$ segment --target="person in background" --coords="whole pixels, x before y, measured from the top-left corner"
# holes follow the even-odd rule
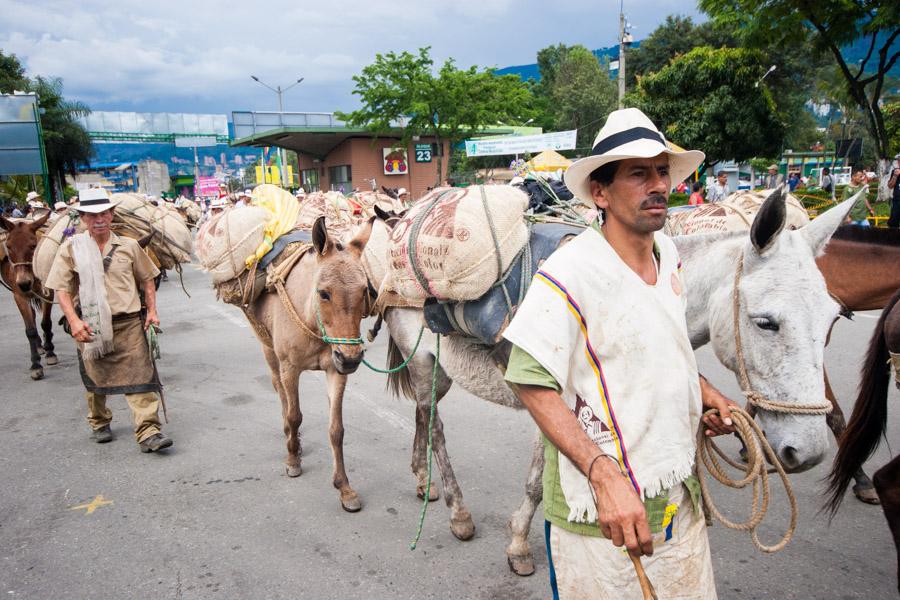
[[[835,189],[834,180],[832,176],[828,167],[824,167],[822,171],[822,177],[821,184],[820,188],[831,196],[833,201],[835,197]]]
[[[774,189],[780,186],[784,181],[783,175],[778,172],[778,165],[772,163],[768,168],[768,175],[764,178],[763,187],[765,189]]]
[[[699,182],[695,182],[692,186],[692,192],[689,198],[688,204],[692,206],[704,205],[703,189],[703,185]]]
[[[892,190],[890,215],[887,226],[890,228],[900,228],[900,154],[898,152],[892,165],[888,182],[888,187]]]
[[[11,206],[11,218],[24,218],[24,213],[20,209],[17,203],[13,203]]]
[[[400,202],[405,206],[409,206],[410,197],[408,191],[404,188],[400,187],[397,191],[397,197]]]
[[[795,191],[800,182],[800,176],[798,172],[792,172],[789,176],[788,180],[788,184],[791,192]]]
[[[728,185],[728,176],[726,172],[720,171],[716,177],[716,181],[709,188],[706,199],[712,203],[723,201],[730,193],[730,189]]]
[[[868,190],[865,171],[862,167],[854,166],[851,172],[851,182],[845,188],[842,195],[841,201],[847,200],[855,195],[862,190],[864,195],[855,203],[848,216],[848,222],[854,225],[864,227],[870,227],[867,216],[874,216],[874,212],[867,198]]]

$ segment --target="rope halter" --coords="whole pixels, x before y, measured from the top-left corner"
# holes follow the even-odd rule
[[[744,395],[750,404],[760,409],[778,413],[808,415],[822,415],[830,413],[833,407],[831,403],[827,401],[818,403],[802,404],[774,401],[767,398],[761,393],[753,389],[749,380],[743,351],[740,324],[740,297],[739,286],[743,270],[744,256],[743,251],[739,257],[737,268],[735,274],[733,292],[733,320],[737,362],[739,370],[740,384]]]
[[[319,302],[315,302],[316,318],[320,333],[320,336],[323,342],[333,345],[349,345],[353,346],[360,345],[364,345],[364,340],[360,337],[350,338],[334,337],[328,336],[325,327],[321,314]]]

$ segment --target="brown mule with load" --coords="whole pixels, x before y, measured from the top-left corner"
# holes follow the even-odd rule
[[[242,309],[260,343],[271,372],[272,383],[281,401],[287,452],[285,463],[288,476],[296,477],[302,474],[301,462],[299,376],[305,370],[325,371],[330,409],[329,437],[334,458],[333,485],[339,490],[341,506],[349,513],[363,508],[360,499],[349,483],[344,464],[342,401],[348,375],[356,371],[365,353],[359,333],[360,321],[369,314],[372,294],[360,257],[372,231],[371,219],[362,224],[352,238],[345,242],[330,233],[324,216],[317,218],[311,231],[294,228],[300,211],[296,201],[289,193],[270,184],[254,189],[251,206],[229,209],[203,226],[198,236],[197,251],[203,265],[211,273],[220,299]]]
[[[0,279],[5,287],[10,290],[25,324],[25,332],[29,343],[31,360],[30,375],[33,380],[42,379],[44,375],[40,355],[45,354],[47,365],[55,365],[59,361],[54,351],[51,314],[52,310],[53,294],[52,290],[45,290],[33,271],[32,261],[39,239],[39,234],[52,213],[48,212],[34,220],[13,220],[0,216],[0,226],[4,232],[0,239]],[[43,332],[43,342],[36,326],[36,308],[41,310],[41,328]]]

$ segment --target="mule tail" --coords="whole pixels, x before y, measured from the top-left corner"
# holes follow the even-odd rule
[[[890,379],[889,354],[884,335],[885,320],[900,297],[899,291],[887,303],[876,325],[862,368],[862,376],[856,401],[848,424],[838,442],[838,450],[830,472],[826,479],[827,483],[825,510],[833,516],[841,505],[846,489],[854,475],[878,447],[881,437],[885,434],[887,415],[887,398]]]
[[[394,373],[389,373],[386,387],[395,397],[399,397],[401,393],[407,398],[415,402],[416,398],[408,366]],[[389,336],[387,354],[388,369],[394,369],[401,365],[405,359],[402,353],[392,337]]]

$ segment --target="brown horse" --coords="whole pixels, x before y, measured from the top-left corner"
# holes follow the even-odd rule
[[[54,351],[51,316],[53,297],[53,290],[45,290],[34,275],[32,268],[32,261],[38,239],[37,232],[48,220],[50,213],[46,214],[32,221],[12,221],[0,215],[0,227],[7,232],[7,237],[3,244],[4,256],[0,265],[0,277],[5,286],[12,291],[14,299],[25,324],[25,332],[29,343],[31,360],[30,375],[33,380],[42,379],[44,375],[40,355],[45,352],[47,365],[56,365],[58,360]],[[36,306],[42,310],[41,327],[43,333],[43,344],[36,326]]]
[[[882,229],[845,226],[838,229],[826,247],[825,254],[817,259],[817,263],[824,276],[829,292],[842,306],[846,312],[883,309],[900,284],[900,231],[893,229]],[[846,425],[844,416],[825,373],[825,392],[834,409],[826,419],[836,439],[840,439]],[[878,504],[878,499],[872,482],[862,469],[860,463],[860,468],[854,475],[853,493],[863,502]]]
[[[839,441],[839,447],[828,480],[826,509],[833,515],[840,506],[849,482],[878,446],[885,433],[887,416],[887,395],[891,373],[889,361],[893,355],[894,376],[896,385],[900,388],[900,311],[900,290],[888,302],[875,328],[863,366],[859,392],[850,420]],[[891,530],[896,548],[900,552],[900,455],[874,473],[874,486]],[[898,579],[900,579],[900,553],[898,555]]]
[[[334,460],[333,485],[339,490],[341,506],[349,512],[360,511],[361,503],[357,494],[351,487],[344,467],[342,402],[348,374],[355,372],[364,356],[359,331],[361,320],[367,316],[372,298],[368,279],[362,265],[361,256],[372,230],[372,220],[362,226],[353,239],[345,244],[329,236],[323,216],[314,223],[312,233],[313,251],[304,252],[281,284],[276,285],[277,292],[264,293],[244,311],[262,345],[271,373],[272,383],[281,400],[284,432],[287,439],[286,471],[288,476],[297,477],[302,473],[299,428],[302,421],[298,385],[300,373],[306,370],[324,371],[326,375],[330,412],[329,436]]]

